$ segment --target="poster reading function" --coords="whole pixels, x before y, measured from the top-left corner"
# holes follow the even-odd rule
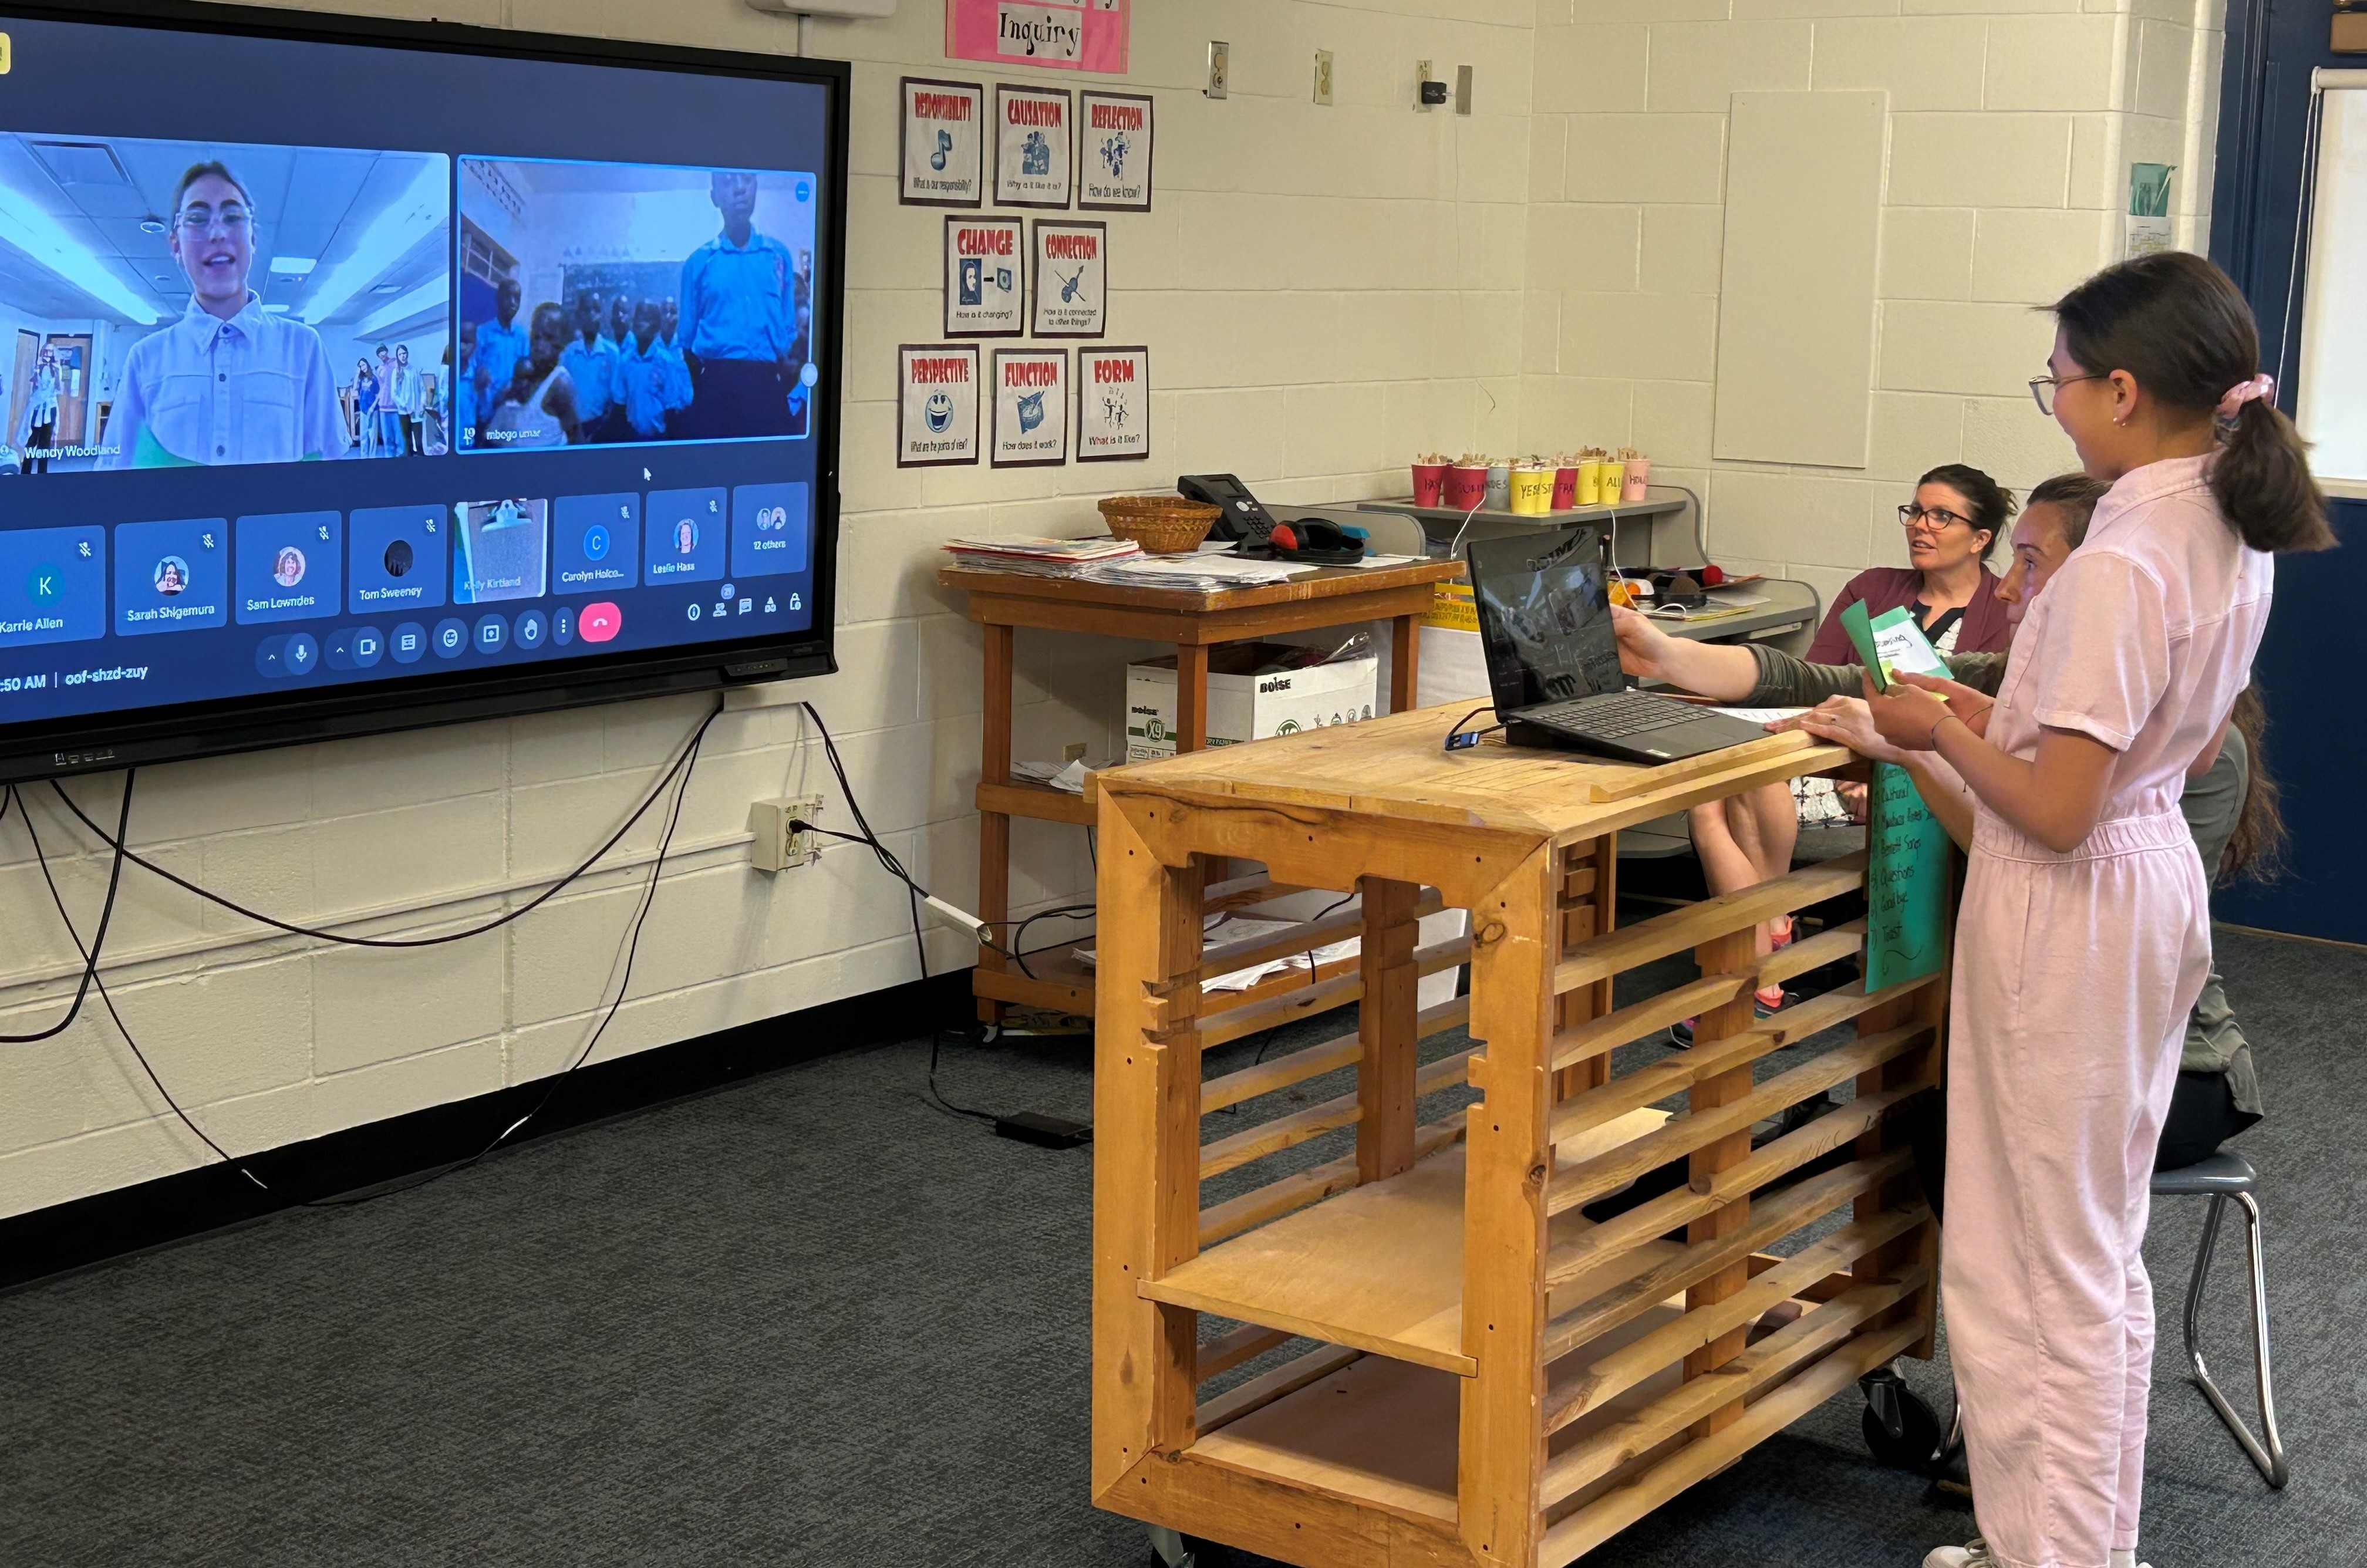
[[[1025,263],[1024,220],[973,217],[950,217],[946,220],[944,333],[950,337],[1022,336],[1026,325],[1023,311]]]
[[[1082,349],[1078,351],[1078,407],[1076,455],[1077,461],[1146,460],[1150,457],[1150,392],[1148,347]]]
[[[952,59],[1008,62],[1044,67],[1122,75],[1127,74],[1131,0],[946,0],[946,55]]]
[[[1122,95],[1085,90],[1080,94],[1077,206],[1089,210],[1148,211],[1151,209],[1154,121],[1152,99],[1146,96]]]
[[[904,78],[901,83],[900,142],[901,172],[900,199],[904,204],[979,208],[983,201],[984,91],[980,84]]]
[[[995,200],[998,206],[1067,210],[1071,204],[1072,165],[1072,97],[1067,89],[1046,89],[998,85],[994,92],[997,153]]]
[[[1048,337],[1099,337],[1106,333],[1107,282],[1106,224],[1100,222],[1068,222],[1039,219],[1034,225],[1033,335]]]
[[[1069,350],[994,349],[993,467],[1059,466],[1066,461],[1068,453],[1068,385]]]
[[[980,351],[974,344],[903,345],[900,347],[898,467],[908,468],[973,464],[979,461]]]

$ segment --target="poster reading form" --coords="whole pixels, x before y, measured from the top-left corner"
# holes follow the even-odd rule
[[[944,334],[950,337],[1022,336],[1026,324],[1023,314],[1024,220],[951,216],[945,221],[946,280]]]
[[[997,157],[995,193],[997,206],[1066,210],[1071,203],[1072,156],[1071,95],[1067,89],[1042,89],[998,84],[994,92]]]
[[[1081,91],[1077,205],[1081,210],[1145,211],[1151,210],[1154,120],[1152,99],[1149,97],[1086,91]]]
[[[900,131],[901,181],[900,196],[902,204],[979,208],[983,202],[984,92],[981,85],[909,78],[901,81]]]
[[[993,351],[994,399],[992,465],[996,467],[1059,466],[1068,460],[1068,350],[1000,348]]]
[[[1078,350],[1078,405],[1076,459],[1079,462],[1143,460],[1150,458],[1149,350],[1146,346]]]
[[[1047,337],[1100,337],[1107,333],[1107,262],[1106,224],[1096,222],[1059,222],[1040,219],[1034,223],[1033,335]]]
[[[980,454],[980,349],[973,344],[900,345],[900,348],[898,467],[908,468],[976,464]]]

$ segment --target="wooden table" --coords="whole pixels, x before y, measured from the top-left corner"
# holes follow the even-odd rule
[[[1894,1112],[1940,1082],[1946,971],[1868,995],[1860,981],[1758,1021],[1751,992],[1863,951],[1862,921],[1758,957],[1756,925],[1863,885],[1863,855],[1613,930],[1616,834],[1652,817],[1852,761],[1847,752],[1788,733],[1650,770],[1487,744],[1444,754],[1455,706],[1129,767],[1100,775],[1092,1483],[1098,1506],[1311,1568],[1489,1564],[1561,1568],[1895,1357],[1931,1354],[1937,1233]],[[1200,990],[1205,866],[1215,857],[1255,859],[1292,884],[1361,892],[1361,957],[1339,990],[1362,1003],[1356,1032],[1204,1081],[1202,1051],[1247,1033],[1249,1008]],[[1700,978],[1615,1008],[1612,983],[1623,971],[1690,950]],[[1204,1207],[1202,1183],[1350,1128],[1353,1145],[1311,1165],[1302,1152],[1260,1186],[1234,1177]],[[1612,1051],[1691,1016],[1697,1043],[1614,1074]],[[1754,1150],[1751,1128],[1853,1081],[1856,1096]],[[1471,995],[1418,1012],[1417,977],[1469,955]],[[1204,1401],[1201,1385],[1299,1336],[1318,1346]],[[1754,1079],[1754,1062],[1852,1018],[1856,1038]],[[1473,936],[1423,950],[1414,921],[1438,905],[1471,911]],[[1680,1179],[1596,1222],[1586,1208],[1672,1163]],[[1479,1044],[1420,1065],[1420,1040],[1461,1024]],[[1330,1097],[1276,1093],[1350,1069],[1353,1084]],[[1421,1102],[1467,1084],[1481,1095],[1466,1111]],[[1789,1303],[1797,1321],[1751,1338],[1769,1309]],[[1203,1340],[1202,1313],[1230,1326]]]
[[[1178,657],[1177,748],[1187,754],[1206,746],[1208,649],[1223,643],[1382,619],[1393,621],[1388,711],[1402,711],[1417,702],[1418,621],[1432,607],[1434,583],[1462,575],[1457,561],[1426,561],[1391,567],[1323,569],[1277,585],[1202,594],[952,567],[940,570],[939,584],[966,593],[970,618],[985,627],[983,755],[976,801],[980,813],[980,917],[992,925],[1009,920],[1011,819],[1020,817],[1092,826],[1093,800],[1013,778],[1013,655],[1016,628],[1027,627],[1174,643]],[[1065,953],[1043,952],[1029,963],[1034,977],[1013,971],[1001,954],[982,950],[973,983],[981,1021],[995,1024],[1011,1003],[1086,1016],[1093,1011],[1093,974]],[[1287,890],[1251,878],[1225,893],[1235,903],[1278,896]],[[1270,988],[1250,994],[1262,1002],[1273,994]]]

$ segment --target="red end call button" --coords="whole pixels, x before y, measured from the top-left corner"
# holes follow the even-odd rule
[[[586,642],[601,643],[614,639],[620,633],[623,619],[620,608],[613,602],[600,601],[583,607],[579,617],[579,631]]]

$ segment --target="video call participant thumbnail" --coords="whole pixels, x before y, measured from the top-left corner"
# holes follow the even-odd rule
[[[811,287],[788,247],[753,226],[760,181],[753,173],[718,170],[711,176],[711,199],[722,220],[722,232],[685,260],[680,290],[680,343],[686,356],[695,396],[682,421],[684,434],[696,439],[802,434],[807,421],[801,377],[808,354],[799,326],[801,311],[810,307],[798,296]]]
[[[115,529],[115,631],[129,636],[222,627],[230,622],[230,528],[226,518],[200,518],[122,524]]]
[[[191,165],[176,185],[167,233],[168,248],[191,284],[192,298],[181,320],[134,345],[127,356],[101,466],[112,469],[251,464],[343,458],[348,449],[334,373],[318,334],[308,326],[266,312],[248,278],[255,257],[257,218],[245,188],[228,166],[214,160]]]

